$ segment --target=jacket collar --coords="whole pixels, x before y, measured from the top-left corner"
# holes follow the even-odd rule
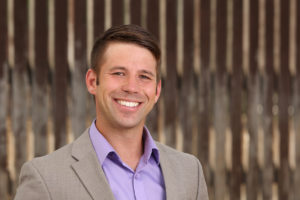
[[[74,141],[71,153],[73,158],[78,162],[72,163],[72,168],[90,195],[92,199],[96,200],[97,199],[109,200],[113,200],[114,198],[113,194],[107,181],[104,173],[99,163],[95,152],[92,145],[88,132],[88,128],[78,139]]]
[[[171,154],[165,151],[165,147],[163,147],[163,145],[157,142],[156,144],[159,150],[160,154],[160,164],[162,172],[164,178],[166,194],[166,198],[167,200],[171,199],[173,200],[178,199],[177,192],[183,189],[178,185],[178,181],[177,179],[178,175],[176,172],[176,166],[174,166],[174,161]]]

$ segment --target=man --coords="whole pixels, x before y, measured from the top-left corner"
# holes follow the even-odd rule
[[[147,116],[159,98],[161,90],[160,69],[160,50],[157,42],[152,35],[140,27],[133,25],[122,25],[108,30],[95,42],[91,56],[91,66],[86,75],[86,83],[88,91],[94,96],[96,107],[96,119],[82,135],[72,143],[46,156],[34,159],[24,164],[20,176],[20,183],[15,200],[64,200],[91,199],[98,200],[107,199],[128,200],[139,199],[160,200],[164,199],[173,200],[197,199],[208,200],[206,185],[200,163],[194,156],[179,152],[163,145],[154,142],[148,130],[144,125]]]

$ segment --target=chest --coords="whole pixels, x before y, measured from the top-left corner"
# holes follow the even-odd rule
[[[131,170],[126,164],[118,163],[108,160],[102,166],[105,175],[114,196],[118,200],[151,200],[153,199],[162,200],[166,199],[165,190],[165,186],[163,177],[162,172],[158,164],[153,162],[149,162],[146,164],[139,164],[136,171]]]

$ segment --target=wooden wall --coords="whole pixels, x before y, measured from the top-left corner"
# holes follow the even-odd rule
[[[89,64],[89,55],[93,40],[105,30],[114,25],[133,23],[145,27],[159,38],[163,54],[162,68],[163,88],[161,97],[157,105],[148,117],[148,126],[152,132],[154,138],[175,148],[196,155],[203,165],[209,192],[210,199],[218,200],[223,199],[268,199],[293,200],[300,199],[300,95],[300,2],[296,0],[0,0],[0,199],[11,199],[15,194],[20,167],[25,161],[51,152],[78,137],[85,128],[89,126],[95,115],[93,99],[87,92],[84,81],[85,73]]]

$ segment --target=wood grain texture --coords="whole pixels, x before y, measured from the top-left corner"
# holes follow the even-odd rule
[[[8,75],[7,70],[8,66],[3,61],[0,66],[1,66],[2,70],[2,76],[0,79],[0,92],[1,90],[0,97],[0,147],[0,178],[1,176],[0,183],[0,199],[6,199],[8,191],[9,185],[9,175],[7,167],[8,155],[8,150],[7,152],[8,145],[8,141],[6,123],[6,119],[8,115],[8,94],[9,96],[8,89]]]
[[[159,1],[157,0],[150,0],[152,1],[147,1],[147,30],[153,34],[158,40],[159,36]],[[153,138],[157,140],[159,139],[158,132],[158,125],[159,115],[158,102],[153,109],[149,114],[147,118],[147,126],[149,129]],[[161,70],[160,68],[156,70]]]
[[[55,149],[56,149],[66,144],[66,140],[67,106],[67,92],[69,75],[67,57],[67,38],[68,34],[67,29],[67,0],[55,0],[55,58],[54,87],[53,110],[54,125],[55,141]]]
[[[93,14],[93,27],[94,33],[93,35],[95,40],[97,38],[103,33],[104,29],[104,17],[105,19],[104,12],[104,0],[96,0],[95,2],[94,0],[94,4],[93,9],[94,7]]]
[[[87,90],[85,84],[85,74],[87,70],[87,60],[86,56],[87,46],[87,36],[86,32],[87,28],[87,22],[86,15],[87,17],[86,8],[86,0],[75,0],[74,24],[75,44],[74,50],[75,54],[75,59],[73,71],[71,72],[72,104],[71,113],[72,131],[74,134],[74,138],[76,138],[85,130],[86,126],[86,121],[81,119],[87,119]]]
[[[18,171],[27,158],[27,131],[26,122],[29,117],[28,113],[29,109],[28,95],[29,85],[29,78],[26,70],[28,66],[27,53],[28,44],[27,39],[28,22],[27,15],[27,2],[22,0],[15,0],[14,3],[14,29],[15,33],[19,33],[14,35],[14,47],[15,51],[13,72],[12,77],[13,82],[12,89],[12,128],[15,139],[15,159],[16,161],[15,166]]]
[[[290,178],[289,155],[289,116],[288,109],[290,104],[291,86],[291,79],[289,69],[289,20],[290,0],[280,0],[280,11],[281,15],[280,20],[280,29],[281,33],[280,38],[280,64],[279,83],[279,88],[278,92],[279,96],[279,120],[280,142],[280,167],[278,175],[279,199],[289,199],[290,191]]]
[[[211,35],[210,28],[210,21],[211,15],[210,0],[200,0],[200,13],[198,13],[200,20],[199,28],[200,36],[200,70],[201,68],[200,76],[197,80],[197,101],[198,113],[197,111],[198,119],[198,156],[203,166],[204,172],[208,186],[209,191],[211,191],[212,184],[212,180],[211,171],[209,164],[209,130],[211,123],[211,112],[210,108],[212,103],[211,102],[211,94],[210,85],[211,81],[210,62],[210,39]]]
[[[227,191],[226,180],[226,169],[224,151],[225,153],[225,137],[226,131],[228,124],[227,115],[228,117],[228,107],[227,84],[226,61],[226,53],[227,25],[227,1],[221,0],[217,0],[216,15],[216,70],[214,82],[214,98],[215,98],[213,107],[215,135],[215,146],[216,150],[215,157],[215,172],[214,176],[215,190],[215,199],[221,199],[225,196]]]
[[[177,40],[177,1],[171,0],[166,0],[166,18],[167,22],[166,33],[166,55],[167,71],[167,75],[165,79],[163,91],[168,91],[163,93],[164,97],[165,116],[164,123],[164,132],[166,140],[166,144],[171,145],[169,146],[175,147],[176,141],[176,125],[178,106],[177,107],[178,96],[177,87],[178,83],[177,76],[177,59],[176,61],[177,53],[177,45],[175,41]]]
[[[154,34],[156,38],[159,38],[159,0],[150,0],[152,1],[147,1],[147,21],[146,19],[147,26],[147,30]],[[176,2],[173,3],[176,4]]]
[[[258,27],[258,16],[259,4],[258,0],[250,1],[250,17],[249,48],[249,64],[247,86],[248,99],[247,104],[247,111],[248,131],[250,139],[249,146],[249,163],[247,177],[247,199],[252,200],[257,198],[259,188],[257,187],[258,183],[258,162],[257,158],[258,144],[258,136],[259,116],[257,112],[257,109],[260,103],[260,95],[259,76],[257,55],[258,51]]]
[[[34,8],[35,16],[35,24],[34,30],[35,32],[35,44],[34,48],[35,58],[35,62],[33,77],[33,95],[32,99],[33,103],[32,110],[32,114],[33,128],[35,140],[34,148],[35,150],[34,156],[41,156],[47,154],[47,123],[49,115],[49,100],[48,102],[49,95],[47,90],[48,86],[49,67],[48,60],[48,6],[47,2],[43,1],[36,1],[35,4],[35,10]]]
[[[194,136],[193,132],[195,129],[195,123],[196,117],[194,111],[196,108],[196,97],[194,75],[194,40],[193,36],[194,32],[194,28],[193,17],[194,17],[193,8],[194,4],[193,0],[185,0],[183,5],[184,9],[184,16],[183,22],[184,26],[183,39],[184,44],[183,55],[184,56],[183,61],[183,72],[180,89],[179,100],[179,105],[178,109],[179,119],[179,123],[181,123],[182,132],[184,140],[183,147],[183,151],[190,153],[193,153],[193,142]]]
[[[264,133],[264,156],[263,179],[263,199],[267,200],[272,199],[272,186],[274,169],[273,168],[273,153],[272,149],[273,135],[273,114],[272,110],[273,106],[273,99],[275,75],[274,70],[274,58],[273,54],[274,44],[274,18],[273,20],[274,12],[274,2],[271,0],[267,0],[266,3],[265,18],[266,16],[266,34],[265,39],[266,43],[265,56],[266,63],[265,64],[265,73],[263,79],[263,89],[262,104],[264,109],[263,112],[263,126],[262,126]]]
[[[7,15],[6,9],[3,9],[7,6],[5,0],[1,0],[0,3],[0,36],[1,34],[0,43],[0,92],[1,90],[0,97],[0,151],[0,169],[2,170],[6,170],[7,158],[7,142],[6,129],[6,125],[5,123],[8,112],[7,114],[8,87],[8,83],[7,62]],[[3,191],[3,187],[2,189],[0,185],[0,191]]]
[[[241,160],[242,156],[242,119],[242,105],[243,83],[243,76],[242,65],[243,61],[242,52],[242,28],[243,17],[242,13],[243,7],[243,2],[239,0],[234,0],[233,3],[233,64],[233,68],[231,81],[230,86],[231,95],[230,102],[230,124],[232,132],[232,153],[231,151],[232,159],[232,169],[230,179],[230,199],[235,200],[240,199],[240,189],[242,181],[242,164]]]
[[[131,21],[130,23],[132,24],[141,25],[141,9],[142,11],[141,6],[141,0],[131,0],[130,3],[130,17]],[[151,0],[150,2],[152,2]]]
[[[7,23],[7,0],[0,0],[0,36],[1,34],[0,41],[0,79],[3,77],[4,73],[4,68],[3,64],[7,62],[7,41],[8,37],[7,28],[8,24]]]
[[[105,0],[96,0],[98,1],[94,1],[93,12],[93,33],[94,41],[104,32],[105,20]],[[87,108],[89,115],[90,117],[91,115],[91,120],[96,117],[96,112],[95,108],[94,97],[93,95],[88,95],[87,102]]]
[[[124,24],[124,0],[113,0],[111,1],[112,15],[112,26],[120,25]]]
[[[300,122],[299,124],[300,118],[300,23],[299,25],[300,19],[300,3],[298,0],[297,3],[297,21],[296,36],[297,34],[296,43],[297,54],[296,57],[296,76],[295,81],[294,100],[294,107],[295,111],[294,118],[295,131],[296,135],[296,142],[300,141]],[[293,188],[295,192],[294,196],[296,197],[300,197],[300,191],[298,187],[300,183],[300,145],[296,145],[296,162],[295,179],[294,186]]]
[[[7,152],[8,144],[7,130],[6,123],[6,119],[8,115],[8,103],[9,97],[8,99],[9,91],[8,74],[7,55],[6,50],[7,46],[6,41],[7,36],[6,21],[6,10],[1,7],[6,6],[6,2],[2,0],[0,3],[0,35],[2,35],[4,40],[0,39],[0,52],[4,54],[0,56],[0,66],[1,70],[0,79],[0,132],[0,187],[0,199],[7,199],[9,191],[10,180],[9,179],[9,173],[7,168],[8,160],[8,150]]]

